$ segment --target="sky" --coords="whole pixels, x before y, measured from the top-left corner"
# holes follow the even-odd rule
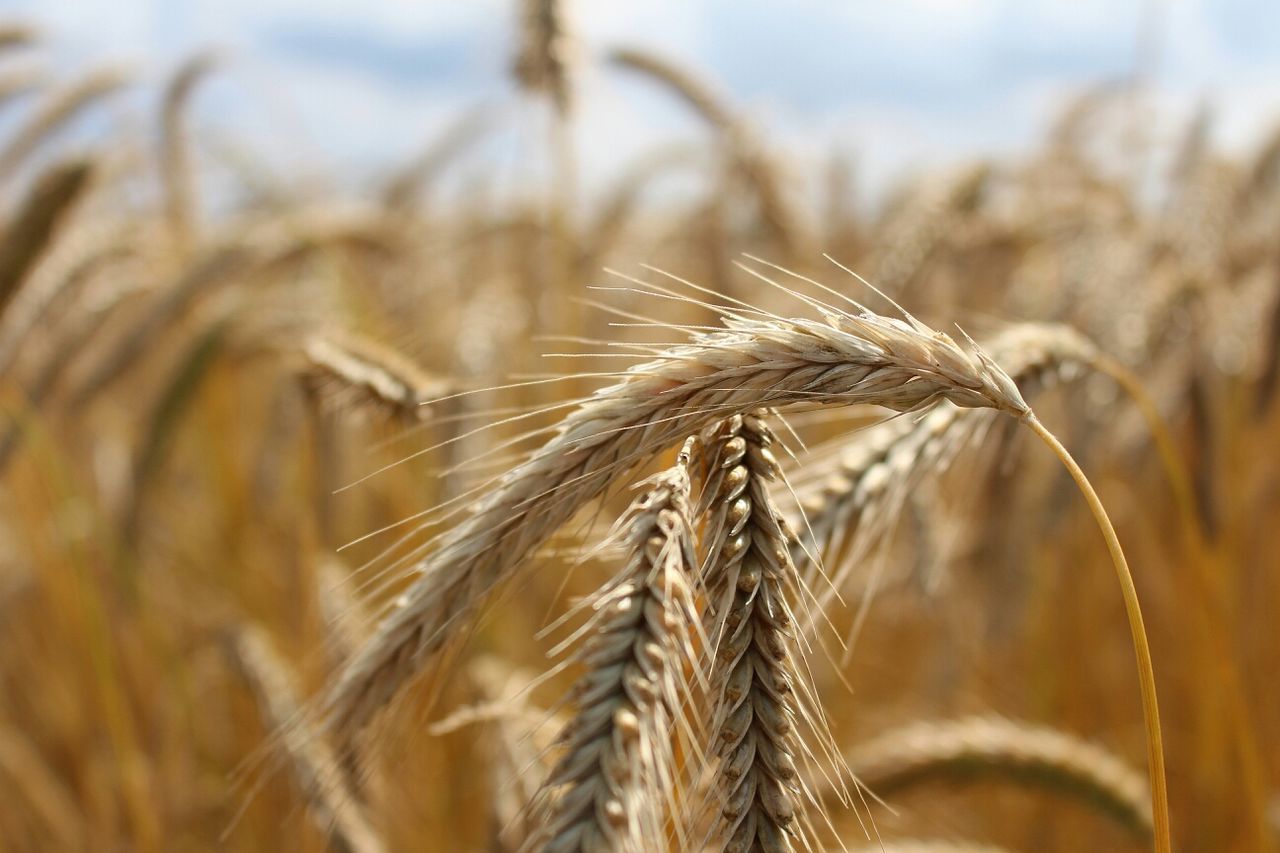
[[[829,0],[569,0],[581,58],[575,138],[585,185],[603,184],[628,161],[670,139],[696,139],[706,130],[672,98],[598,60],[607,47],[620,44],[642,45],[706,72],[760,126],[772,144],[800,158],[822,158],[837,150],[856,157],[862,182],[874,190],[919,167],[941,167],[983,155],[1025,151],[1037,141],[1066,98],[1092,84],[1142,75],[1153,93],[1155,133],[1172,137],[1200,104],[1211,105],[1215,142],[1230,152],[1247,151],[1280,120],[1280,5],[1272,0],[1081,0],[1050,3],[1022,0],[903,0],[893,3]],[[230,60],[194,106],[199,122],[254,141],[280,165],[315,175],[363,175],[408,159],[460,115],[480,103],[513,108],[511,141],[474,154],[474,168],[521,173],[546,135],[536,107],[518,99],[508,73],[517,19],[513,0],[0,0],[0,15],[35,21],[50,34],[60,67],[125,60],[154,82],[195,50],[217,46]]]

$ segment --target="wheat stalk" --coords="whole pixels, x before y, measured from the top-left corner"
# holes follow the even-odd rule
[[[689,508],[688,443],[676,466],[654,478],[620,523],[620,531],[627,539],[629,558],[624,570],[592,601],[591,638],[576,657],[588,670],[570,694],[579,711],[559,736],[567,751],[546,783],[550,789],[565,786],[551,805],[544,828],[533,837],[543,851],[640,851],[652,849],[657,839],[665,836],[666,812],[661,806],[673,794],[672,720],[679,717],[684,703],[683,668],[696,664],[693,637],[697,616],[691,584],[696,562]]]
[[[858,747],[847,756],[851,767],[862,783],[882,797],[932,779],[968,779],[974,777],[1005,777],[1017,782],[1029,782],[1079,797],[1132,831],[1148,837],[1153,829],[1149,790],[1142,775],[1102,748],[1067,733],[1050,728],[1030,726],[1001,718],[980,717],[956,721],[915,723],[886,733]]]

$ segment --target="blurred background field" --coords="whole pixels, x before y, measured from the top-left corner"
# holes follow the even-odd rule
[[[0,3],[0,792],[0,850],[505,850],[521,790],[491,749],[503,722],[434,727],[455,709],[550,668],[542,628],[609,574],[598,561],[567,571],[588,523],[569,529],[528,585],[503,596],[449,669],[389,715],[363,758],[369,782],[335,819],[298,771],[271,758],[272,695],[256,650],[275,655],[298,698],[314,694],[356,639],[344,631],[369,565],[387,566],[395,533],[361,538],[458,495],[486,469],[454,470],[524,431],[524,422],[472,428],[588,390],[588,381],[437,399],[547,371],[615,368],[606,359],[542,360],[541,353],[601,353],[599,341],[643,338],[608,309],[697,324],[696,307],[589,289],[649,264],[757,305],[788,304],[733,263],[749,252],[871,301],[868,291],[822,257],[828,252],[939,329],[958,323],[981,340],[1014,320],[1072,325],[1141,378],[1169,425],[1192,495],[1181,501],[1135,404],[1105,376],[1069,375],[1031,402],[1087,468],[1117,522],[1144,602],[1165,719],[1176,850],[1267,851],[1280,837],[1279,559],[1271,537],[1280,503],[1280,51],[1280,12],[1263,3],[840,3],[570,4],[551,33],[519,3],[94,3]],[[1083,737],[1143,770],[1143,732],[1127,626],[1101,538],[1066,476],[1023,437],[993,430],[977,448],[912,491],[877,560],[884,578],[851,657],[813,664],[838,741],[850,750],[899,725],[996,714]],[[1030,785],[944,776],[899,789],[869,811],[884,838],[968,839],[1025,851],[1142,849],[1150,842],[1084,802]],[[333,353],[360,353],[406,378],[398,405],[332,378]],[[805,440],[856,439],[868,412],[796,422]],[[535,687],[521,702],[550,709],[572,672]],[[856,816],[836,810],[834,832],[851,848],[866,842]],[[847,630],[866,587],[854,585],[833,621]],[[830,464],[800,457],[796,482],[824,480]]]

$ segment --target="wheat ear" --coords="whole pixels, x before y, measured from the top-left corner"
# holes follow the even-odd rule
[[[791,522],[797,536],[790,547],[795,565],[803,567],[819,556],[829,570],[835,565],[830,587],[819,594],[827,597],[841,587],[854,561],[840,558],[848,541],[857,536],[859,548],[864,547],[890,524],[906,493],[927,471],[939,469],[975,435],[989,425],[988,410],[958,407],[943,401],[921,419],[895,418],[876,424],[841,442],[840,456],[833,465],[819,452],[801,460],[802,469],[835,470],[814,488],[800,490],[802,515]],[[1007,327],[983,346],[1011,377],[1026,399],[1058,380],[1073,377],[1099,356],[1094,344],[1067,326],[1029,323]],[[816,566],[805,576],[810,585],[818,588]]]
[[[1152,833],[1150,794],[1143,776],[1106,750],[1065,732],[1043,727],[1036,727],[996,717],[979,717],[966,720],[916,723],[891,731],[855,748],[847,758],[858,779],[881,796],[930,780],[981,777],[1007,777],[1016,781],[1026,781],[1082,798],[1124,826],[1146,837]]]
[[[725,331],[689,331],[689,343],[658,352],[657,357],[617,375],[619,382],[596,392],[563,419],[554,438],[495,483],[466,519],[442,535],[417,568],[419,576],[326,694],[322,705],[331,725],[348,737],[357,734],[412,678],[437,659],[448,638],[470,619],[496,586],[510,578],[529,556],[575,513],[639,463],[724,418],[768,406],[873,404],[910,412],[943,397],[963,406],[987,406],[1019,415],[1029,411],[1012,381],[968,340],[960,344],[914,320],[887,319],[860,307],[854,314],[826,306],[823,320],[777,318],[749,310],[721,309]]]
[[[716,775],[722,791],[710,801],[720,812],[725,851],[792,851],[807,833],[804,805],[810,798],[796,763],[803,749],[796,732],[803,713],[796,689],[802,675],[792,655],[794,619],[788,597],[794,596],[798,578],[787,547],[788,535],[782,515],[768,493],[768,483],[781,477],[781,469],[772,449],[775,440],[766,424],[756,415],[738,415],[723,422],[706,435],[709,475],[703,492],[708,514],[704,578],[709,604],[704,618],[714,655],[711,671],[709,741],[721,760]]]
[[[630,554],[626,568],[593,602],[592,637],[577,656],[587,671],[569,696],[579,709],[560,737],[567,750],[546,784],[551,788],[567,786],[554,801],[544,831],[534,837],[544,851],[645,851],[665,835],[667,811],[662,807],[673,794],[673,720],[682,713],[686,691],[682,686],[684,668],[696,664],[693,639],[697,617],[691,583],[696,561],[689,507],[688,443],[676,466],[653,479],[642,497],[634,502],[622,522]]]
[[[411,422],[427,419],[431,415],[426,402],[450,394],[452,388],[442,380],[431,377],[407,356],[387,344],[350,332],[338,334],[316,334],[305,343],[303,353],[306,363],[301,377],[307,388],[332,405],[379,412],[391,418]]]

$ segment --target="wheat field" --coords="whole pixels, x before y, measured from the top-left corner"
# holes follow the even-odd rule
[[[519,116],[467,109],[411,157],[346,193],[288,180],[196,120],[202,86],[239,60],[198,52],[157,80],[111,66],[33,73],[28,60],[56,36],[15,21],[0,25],[0,204],[0,850],[595,851],[1268,851],[1280,844],[1280,564],[1269,526],[1280,505],[1280,134],[1234,160],[1213,149],[1203,115],[1187,125],[1153,194],[1116,155],[1131,134],[1135,93],[1109,85],[1083,90],[1027,153],[919,173],[872,211],[856,205],[852,164],[800,162],[693,64],[630,43],[583,48],[554,0],[515,3],[511,88]],[[698,116],[700,135],[652,150],[600,191],[578,180],[575,86],[587,74],[626,75]],[[532,117],[547,177],[515,189],[487,172],[460,194],[438,192],[461,156],[502,122]],[[105,112],[127,116],[86,142],[65,128]],[[674,173],[698,178],[690,199],[649,191]],[[125,96],[149,85],[159,94],[147,108]]]

